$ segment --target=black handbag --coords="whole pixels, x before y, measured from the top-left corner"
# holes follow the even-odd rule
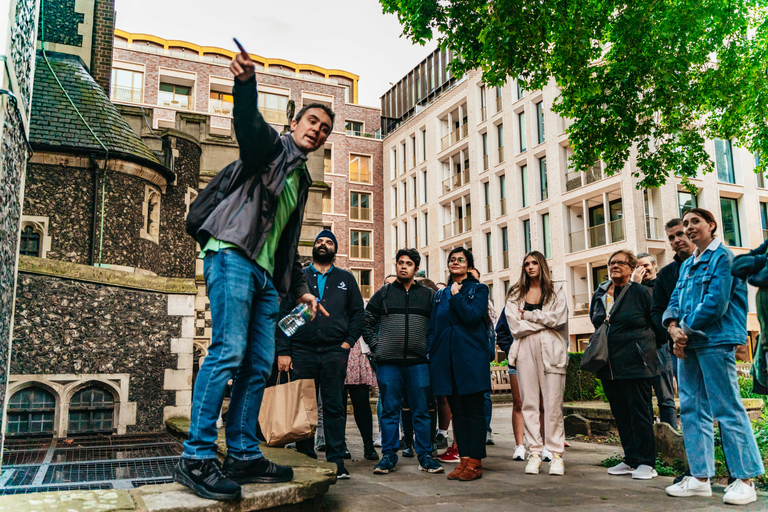
[[[606,317],[603,323],[599,327],[590,337],[589,344],[583,354],[580,364],[580,368],[589,372],[596,373],[604,367],[609,362],[608,334],[610,323],[610,314],[606,313]],[[631,280],[622,290],[612,307],[610,311],[615,311],[619,303],[632,284]]]

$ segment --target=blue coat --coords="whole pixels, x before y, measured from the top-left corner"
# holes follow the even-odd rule
[[[433,391],[436,396],[463,395],[491,391],[490,369],[488,358],[488,333],[486,321],[488,313],[489,290],[487,286],[472,280],[466,279],[459,293],[450,295],[450,284],[436,295],[427,335],[427,343]]]

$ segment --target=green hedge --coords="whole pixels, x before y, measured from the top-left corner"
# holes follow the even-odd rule
[[[594,373],[580,370],[580,362],[584,352],[577,353],[569,353],[569,360],[566,377],[564,396],[564,402],[577,401],[581,401],[598,400],[599,398],[596,393],[596,389],[599,382],[596,378]]]

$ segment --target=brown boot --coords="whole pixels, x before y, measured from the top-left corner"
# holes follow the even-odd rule
[[[460,457],[460,461],[455,470],[448,474],[447,478],[450,480],[458,480],[460,476],[464,471],[470,461],[469,457]]]
[[[470,481],[478,479],[482,477],[482,464],[480,459],[474,459],[470,458],[468,463],[466,467],[463,472],[459,475],[458,479],[461,481]]]

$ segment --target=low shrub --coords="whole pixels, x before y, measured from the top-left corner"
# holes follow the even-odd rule
[[[599,381],[593,373],[581,370],[580,362],[584,352],[569,353],[569,360],[566,375],[564,398],[564,402],[577,401],[587,401],[601,399],[597,396],[596,391]]]

